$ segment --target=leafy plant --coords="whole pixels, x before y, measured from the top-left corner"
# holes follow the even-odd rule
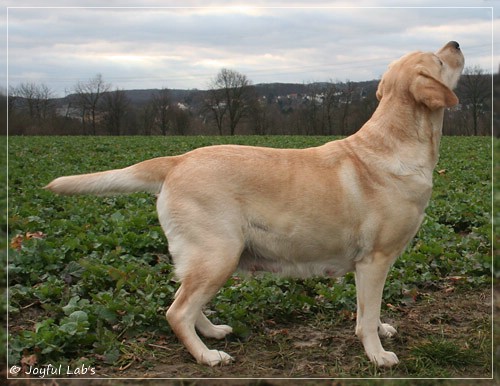
[[[153,196],[145,194],[101,198],[87,197],[59,197],[41,188],[56,176],[121,167],[152,157],[179,154],[201,146],[225,143],[280,147],[305,147],[319,145],[330,139],[323,137],[98,137],[13,137],[9,139],[9,239],[11,247],[8,258],[9,278],[9,315],[11,328],[9,332],[9,364],[17,364],[24,357],[35,355],[39,363],[76,362],[82,357],[116,364],[126,350],[122,341],[145,334],[170,333],[164,315],[177,288],[168,252],[168,243],[157,221]],[[486,138],[458,138],[443,138],[440,162],[434,175],[435,187],[425,221],[416,237],[391,270],[384,292],[384,304],[401,305],[416,301],[423,292],[450,286],[473,289],[489,284],[491,279],[491,221],[490,140]],[[265,274],[252,277],[235,274],[205,310],[215,322],[232,324],[239,336],[244,337],[267,321],[285,322],[291,318],[305,318],[320,314],[337,315],[336,310],[356,311],[356,299],[353,273],[339,279],[313,278],[304,280],[280,278]],[[414,354],[426,358],[424,352]],[[25,164],[30,164],[28,175]]]

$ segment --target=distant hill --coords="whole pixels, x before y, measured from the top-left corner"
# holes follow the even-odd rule
[[[318,92],[332,84],[323,81],[322,83],[312,83],[308,84],[300,83],[272,83],[258,84],[254,85],[256,92],[259,97],[274,98],[294,94],[306,94],[313,86]],[[169,89],[169,95],[173,103],[181,102],[191,106],[196,105],[205,98],[207,90],[189,89]],[[137,90],[124,90],[132,105],[138,107],[145,105],[159,89],[141,89]],[[379,81],[377,80],[361,82],[354,82],[357,88],[363,88],[367,93],[374,92]],[[74,93],[62,98],[58,98],[54,100],[58,106],[66,105],[70,99],[74,97]],[[337,87],[342,88],[343,84],[341,82]]]

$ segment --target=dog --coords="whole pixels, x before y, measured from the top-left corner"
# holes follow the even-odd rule
[[[376,93],[379,104],[372,116],[354,135],[316,147],[303,149],[277,149],[246,146],[224,145],[199,148],[182,155],[150,159],[122,169],[57,178],[45,187],[54,193],[69,195],[78,194],[106,195],[142,191],[156,193],[159,220],[167,238],[180,286],[165,316],[174,332],[197,362],[211,366],[229,363],[233,358],[225,352],[208,349],[195,330],[205,337],[221,339],[233,331],[229,325],[213,325],[201,310],[238,268],[252,271],[264,270],[286,275],[308,276],[313,275],[339,276],[354,270],[357,293],[357,317],[355,333],[360,338],[369,359],[378,366],[393,366],[399,362],[396,354],[384,350],[379,337],[393,337],[397,329],[379,320],[383,289],[389,269],[419,229],[432,191],[432,174],[437,162],[445,108],[456,105],[459,101],[454,91],[464,66],[464,57],[457,42],[451,41],[436,52],[413,52],[392,63],[380,81]]]

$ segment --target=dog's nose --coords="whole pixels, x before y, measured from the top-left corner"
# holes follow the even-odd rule
[[[456,49],[460,49],[460,46],[458,42],[454,41],[451,41],[447,43],[447,46],[450,46]]]

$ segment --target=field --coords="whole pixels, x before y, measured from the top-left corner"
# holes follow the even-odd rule
[[[330,138],[316,137],[10,137],[9,141],[8,188],[9,295],[8,368],[19,366],[19,377],[47,365],[63,369],[61,376],[77,377],[79,373],[100,382],[96,378],[314,378],[492,378],[492,371],[491,138],[444,137],[441,147],[441,158],[434,174],[434,192],[421,230],[390,272],[384,292],[382,318],[394,324],[400,333],[383,345],[398,354],[401,364],[392,369],[376,369],[366,358],[361,344],[354,335],[355,317],[355,287],[352,273],[336,280],[322,278],[293,280],[264,275],[247,277],[235,274],[205,310],[214,322],[231,324],[235,330],[232,337],[224,341],[206,340],[209,347],[225,350],[236,358],[235,364],[225,367],[209,368],[196,364],[172,333],[163,316],[178,285],[172,277],[168,244],[157,221],[154,196],[148,194],[108,197],[60,197],[40,189],[56,176],[122,167],[151,157],[179,154],[197,147],[222,143],[233,143],[279,147],[304,147],[322,144]]]

